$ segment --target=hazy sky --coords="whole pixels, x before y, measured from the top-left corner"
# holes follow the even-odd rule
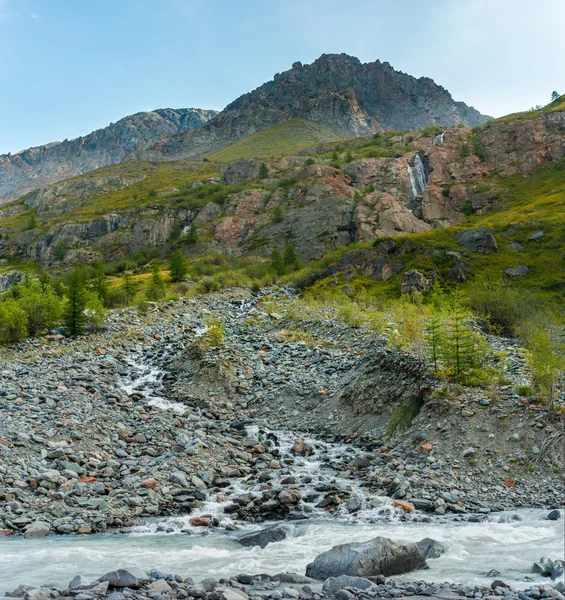
[[[196,107],[221,109],[228,103],[290,67],[293,61],[311,62],[323,53],[349,53],[366,62],[380,59],[413,76],[429,76],[450,91],[455,99],[464,101],[484,113],[498,116],[548,102],[553,89],[565,93],[565,36],[560,32],[565,21],[565,0],[121,0],[0,0],[0,153],[79,136],[138,111],[166,107]]]

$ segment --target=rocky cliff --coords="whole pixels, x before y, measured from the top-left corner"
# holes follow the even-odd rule
[[[162,109],[150,112],[141,112],[124,118],[115,123],[94,132],[86,136],[24,150],[15,154],[0,155],[0,202],[13,199],[37,188],[102,167],[119,163],[130,153],[143,150],[162,138],[199,128],[216,115],[216,110],[188,109]]]
[[[158,143],[148,150],[138,153],[136,157],[154,160],[186,159],[202,156],[275,124],[293,118],[311,120],[328,127],[342,138],[351,138],[385,130],[419,129],[431,125],[453,126],[459,123],[469,126],[484,124],[489,118],[463,103],[454,101],[447,90],[424,77],[418,79],[396,70],[386,62],[361,63],[356,57],[331,54],[322,56],[312,64],[306,66],[297,61],[289,71],[275,75],[273,80],[242,96],[233,102],[212,121],[198,131],[179,134]]]

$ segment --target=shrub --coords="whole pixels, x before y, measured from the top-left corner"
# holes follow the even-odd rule
[[[215,317],[206,321],[207,330],[199,340],[202,344],[214,347],[222,347],[225,342],[225,329],[219,317]]]
[[[23,309],[18,304],[16,300],[7,300],[0,303],[0,343],[15,343],[21,340],[27,336],[27,329],[26,324],[27,320],[27,316]]]
[[[470,150],[468,144],[464,143],[459,147],[458,154],[459,158],[465,158],[471,155]]]
[[[55,259],[62,261],[65,257],[67,252],[67,248],[65,246],[62,242],[60,242],[54,247],[53,251],[53,255]]]
[[[283,221],[283,214],[280,205],[276,205],[278,206],[275,206],[272,212],[272,223],[279,223]]]
[[[26,227],[27,230],[32,230],[36,228],[37,226],[37,221],[36,212],[32,211],[28,220]]]
[[[311,157],[307,159],[304,164],[306,166],[310,166],[315,164],[315,160]]]
[[[43,330],[53,328],[58,322],[61,316],[62,306],[60,298],[57,296],[51,285],[47,284],[43,285],[37,280],[30,280],[22,287],[18,303],[20,307],[26,314],[26,325],[29,335],[34,336]]]
[[[106,310],[102,301],[96,292],[90,291],[87,295],[86,307],[84,312],[86,320],[86,324],[93,330],[98,330],[102,326],[106,314]]]

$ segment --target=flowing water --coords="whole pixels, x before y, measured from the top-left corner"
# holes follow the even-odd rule
[[[408,173],[411,184],[413,196],[414,199],[423,196],[427,183],[424,165],[419,152],[415,152],[414,155],[413,165],[408,164]]]
[[[544,556],[563,559],[564,519],[548,522],[546,510],[525,510],[494,515],[479,523],[464,522],[454,517],[433,517],[426,522],[403,514],[389,499],[370,494],[353,480],[340,478],[335,467],[344,464],[362,453],[350,445],[330,444],[314,439],[307,439],[316,452],[310,457],[292,457],[292,464],[286,464],[280,477],[292,475],[301,482],[300,489],[304,496],[321,483],[330,482],[334,488],[347,490],[361,508],[351,514],[345,502],[336,516],[331,517],[313,503],[306,506],[310,515],[309,520],[286,523],[292,533],[287,539],[268,545],[265,549],[244,547],[235,542],[238,535],[259,527],[243,523],[236,523],[224,513],[225,499],[211,493],[206,503],[191,515],[147,520],[127,533],[84,536],[51,536],[42,539],[0,538],[0,594],[10,591],[20,584],[65,586],[77,573],[93,579],[114,568],[136,566],[147,569],[156,568],[198,580],[208,577],[221,578],[243,573],[248,574],[290,572],[304,573],[306,566],[319,553],[341,543],[366,540],[376,536],[385,536],[401,543],[415,542],[429,536],[447,545],[447,552],[438,559],[428,560],[431,569],[402,576],[406,580],[447,581],[470,584],[488,584],[492,579],[486,575],[493,568],[501,572],[501,578],[516,587],[528,587],[525,575],[530,574],[532,563]],[[161,370],[144,364],[141,356],[132,356],[128,361],[129,374],[122,377],[122,387],[128,394],[140,392],[146,402],[163,410],[186,411],[186,406],[166,400]],[[246,433],[277,451],[283,459],[289,458],[295,436],[248,427]],[[255,479],[234,479],[229,487],[221,490],[221,497],[242,493],[260,495],[260,487]],[[204,530],[190,526],[189,518],[207,514],[217,519],[219,527]],[[236,524],[241,530],[234,532],[225,528]]]
[[[434,137],[433,140],[432,145],[439,145],[443,144],[444,140],[445,132],[442,132]]]
[[[226,577],[240,573],[256,574],[261,573],[275,574],[283,571],[304,573],[306,565],[319,553],[341,543],[366,540],[381,535],[402,543],[414,542],[426,537],[432,537],[447,544],[447,552],[438,559],[428,561],[431,569],[412,573],[399,577],[406,580],[447,581],[470,584],[488,584],[493,580],[486,575],[493,567],[502,573],[500,578],[516,587],[529,587],[523,576],[530,572],[532,564],[542,556],[563,557],[563,521],[548,521],[544,519],[547,511],[527,510],[518,512],[522,520],[504,522],[493,520],[481,523],[447,521],[442,524],[398,521],[371,523],[353,523],[336,520],[316,520],[290,525],[294,534],[285,540],[268,545],[265,549],[242,547],[234,540],[239,533],[211,533],[207,535],[165,534],[135,532],[127,535],[57,536],[34,540],[0,538],[0,591],[11,590],[21,583],[65,585],[78,573],[93,579],[116,567],[135,566],[148,569],[155,568],[199,580],[206,577]]]

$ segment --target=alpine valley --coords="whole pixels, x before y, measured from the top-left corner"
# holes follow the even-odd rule
[[[135,114],[88,135],[0,156],[0,598],[99,600],[303,600],[396,598],[564,600],[565,246],[565,97],[555,93],[547,106],[494,119],[455,99],[432,79],[412,77],[379,60],[365,64],[346,54],[328,54],[307,65],[300,63],[220,110],[163,109]]]

